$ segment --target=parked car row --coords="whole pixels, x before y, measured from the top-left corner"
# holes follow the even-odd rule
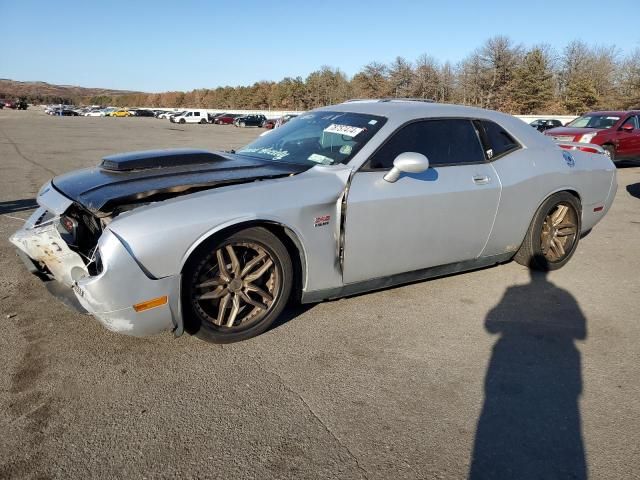
[[[160,119],[166,119],[173,123],[184,124],[192,123],[201,124],[233,125],[237,127],[257,127],[269,129],[277,128],[297,116],[290,114],[277,118],[268,118],[263,114],[239,114],[223,112],[211,115],[207,110],[177,110],[173,111],[153,109],[106,107],[100,106],[92,106],[78,107],[71,105],[59,105],[46,106],[45,111],[48,115],[65,116],[110,117],[154,117]]]
[[[6,100],[0,99],[0,109],[7,108],[19,110],[25,110],[28,108],[28,104],[25,98],[21,98],[14,100]]]
[[[529,124],[538,130],[538,131],[543,132],[549,129],[558,127],[562,127],[563,125],[561,121],[556,119],[536,119]]]

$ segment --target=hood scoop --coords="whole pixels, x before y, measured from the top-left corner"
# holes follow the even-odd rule
[[[168,149],[164,150],[153,150],[123,153],[104,157],[100,165],[101,169],[112,172],[121,172],[137,170],[178,167],[193,165],[205,164],[226,159],[222,156],[205,150],[191,149]]]

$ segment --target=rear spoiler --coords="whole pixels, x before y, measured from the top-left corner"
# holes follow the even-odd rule
[[[561,148],[571,150],[579,150],[584,151],[589,153],[606,154],[605,150],[601,146],[594,144],[588,143],[572,142],[555,140],[555,143]]]

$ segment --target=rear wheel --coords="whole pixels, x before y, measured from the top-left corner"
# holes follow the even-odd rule
[[[264,332],[281,313],[287,302],[291,292],[293,277],[292,263],[285,246],[275,235],[263,228],[251,228],[235,233],[224,240],[208,242],[194,253],[183,273],[183,308],[186,330],[205,340],[216,343],[228,343],[247,339]]]
[[[206,124],[207,122],[207,120],[203,119],[201,119],[199,123],[202,124]]]
[[[579,200],[568,192],[560,192],[547,199],[537,211],[532,221],[523,243],[514,258],[519,263],[536,270],[548,271],[559,269],[567,263],[575,251],[579,240],[581,228],[581,208]]]

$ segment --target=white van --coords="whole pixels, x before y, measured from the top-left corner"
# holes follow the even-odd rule
[[[192,111],[188,111],[179,116],[170,117],[170,121],[174,123],[178,123],[182,124],[189,123],[195,123],[204,124],[208,123],[208,116],[206,110],[194,110]]]

